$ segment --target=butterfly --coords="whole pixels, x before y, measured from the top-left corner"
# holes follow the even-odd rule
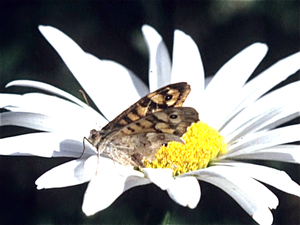
[[[97,150],[99,155],[103,154],[117,162],[125,166],[133,166],[143,168],[145,159],[152,161],[155,157],[156,151],[163,145],[167,145],[169,141],[185,142],[180,138],[191,124],[199,120],[198,113],[194,108],[188,107],[181,107],[191,90],[190,85],[184,82],[179,82],[163,87],[145,96],[131,106],[100,130],[91,130],[88,138],[86,138]]]

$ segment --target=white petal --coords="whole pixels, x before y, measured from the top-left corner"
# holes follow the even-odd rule
[[[174,172],[170,169],[159,169],[161,168],[156,169],[148,168],[143,168],[143,171],[148,179],[159,187],[163,190],[165,190],[173,183],[174,179],[172,175],[172,172]]]
[[[0,126],[4,126],[11,125],[25,127],[38,130],[45,131],[51,131],[60,130],[61,124],[59,123],[55,123],[56,121],[52,118],[49,117],[45,115],[32,113],[14,112],[3,112],[5,113],[1,113],[1,115]]]
[[[264,166],[246,163],[230,161],[220,161],[213,164],[215,165],[219,165],[232,166],[236,167],[239,171],[253,178],[262,182],[270,185],[277,188],[278,189],[283,191],[300,197],[300,186],[296,183],[283,171],[279,171],[279,170]]]
[[[258,224],[265,225],[269,225],[273,223],[273,216],[269,209],[268,209],[264,207],[258,207],[258,209],[253,213],[252,217]]]
[[[299,105],[299,101],[298,96],[300,96],[300,82],[294,82],[270,93],[257,100],[256,102],[246,108],[228,123],[225,128],[221,130],[221,135],[226,137],[226,139],[229,143],[235,137],[240,136],[244,136],[248,133],[244,133],[241,135],[241,130],[247,129],[248,132],[250,132],[249,128],[252,124],[256,123],[256,124],[251,131],[256,131],[272,123],[274,123],[279,119],[281,119],[283,115],[290,115],[300,110]],[[281,113],[282,112],[281,116],[275,121],[272,118]],[[294,109],[288,114],[286,112],[288,107]],[[232,137],[228,137],[229,133]]]
[[[292,126],[288,126],[280,128],[279,128],[266,132],[264,131],[255,133],[239,139],[236,143],[227,146],[229,151],[224,157],[231,157],[237,155],[251,152],[265,148],[274,146],[287,143],[295,142],[300,140],[300,135],[299,137],[300,129],[300,125],[290,125]]]
[[[50,26],[39,26],[40,31],[49,42],[55,49],[61,57],[75,77],[90,96],[94,102],[107,118],[111,120],[117,115],[141,97],[139,94],[145,95],[146,90],[145,85],[143,86],[141,81],[130,71],[121,65],[117,63],[109,61],[102,61],[90,54],[84,52],[73,40],[57,29]],[[115,102],[116,98],[118,103],[112,106],[111,102]],[[123,95],[116,95],[115,89],[116,90]]]
[[[8,94],[1,94],[1,103],[2,107],[12,111],[27,112],[37,113],[50,116],[51,115],[56,116],[54,115],[59,115],[57,108],[61,108],[63,110],[67,110],[82,111],[82,108],[77,105],[63,99],[57,97],[39,93],[29,93],[24,95]]]
[[[124,188],[123,192],[134,187],[143,185],[150,184],[151,182],[149,179],[145,178],[145,177],[144,173],[141,172],[134,169],[132,168],[134,167],[126,167],[111,160],[108,161],[109,163],[113,163],[113,165],[111,165],[112,169],[116,171],[119,175],[125,178],[125,181]],[[109,166],[109,165],[105,166],[103,167],[107,167]],[[103,160],[106,158],[102,159],[102,158],[100,159]],[[104,170],[106,171],[107,169],[107,168]],[[100,162],[101,163],[103,161],[100,161]]]
[[[130,71],[122,65],[116,62],[107,60],[100,60],[93,56],[89,54],[89,61],[92,63],[94,60],[93,67],[93,71],[97,71],[97,75],[89,77],[80,77],[83,79],[80,82],[84,88],[88,88],[88,93],[97,106],[107,119],[111,120],[113,119],[137,101],[142,97],[149,93],[148,88],[143,82],[136,77],[132,71]]]
[[[268,48],[266,44],[260,43],[254,43],[241,51],[237,54],[219,69],[219,70],[215,75],[210,83],[207,87],[205,91],[205,95],[214,95],[215,92],[220,91],[220,88],[225,91],[229,85],[234,91],[238,90],[242,87],[258,65],[265,56],[267,52]]]
[[[138,175],[134,176],[128,176],[125,182],[124,191],[124,192],[134,187],[143,185],[150,184],[151,182],[150,180],[141,176],[137,176]]]
[[[285,110],[279,113],[271,119],[267,121],[264,121],[262,125],[260,127],[259,131],[268,131],[274,129],[274,128],[279,126],[296,118],[300,116],[300,109],[295,104],[291,104],[283,109]]]
[[[77,104],[83,108],[96,118],[97,118],[101,121],[103,121],[102,124],[105,124],[106,122],[102,116],[96,111],[92,108],[81,101],[72,95],[58,88],[48,84],[42,82],[26,80],[18,80],[10,82],[6,85],[6,89],[7,87],[16,86],[20,86],[37,88],[52,93],[70,100],[71,101]]]
[[[249,201],[258,205],[264,205],[271,209],[275,209],[278,205],[279,202],[276,196],[267,188],[259,182],[251,178],[244,173],[238,168],[223,166],[213,166],[196,172],[195,174],[198,174],[198,179],[207,181],[217,186],[225,191],[230,195],[239,195],[238,191],[242,192],[239,194],[245,195],[245,200]],[[237,189],[231,188],[235,185]],[[220,182],[215,178],[220,178]],[[220,183],[225,182],[224,185]],[[227,186],[229,183],[231,187]],[[250,198],[247,200],[248,196]],[[238,200],[234,198],[236,201]]]
[[[239,172],[237,169],[228,167],[220,166],[214,166],[191,173],[193,174],[197,174],[199,179],[210,183],[218,187],[223,190],[228,194],[251,216],[260,224],[271,224],[273,220],[272,214],[268,208],[272,209],[277,207],[278,203],[278,199],[273,193],[260,183],[249,177]]]
[[[200,186],[196,178],[192,177],[177,177],[172,183],[167,190],[168,193],[171,198],[177,203],[185,207],[188,207],[194,209],[198,204],[200,200],[201,193],[200,188]]]
[[[38,178],[35,183],[37,185],[37,189],[42,189],[57,188],[71,186],[83,183],[91,180],[95,175],[97,167],[97,156],[95,155],[88,158],[87,160],[82,158],[65,163],[54,168],[48,171]]]
[[[19,102],[20,98],[20,95],[18,94],[8,94],[0,93],[0,108],[4,108],[10,105],[12,105],[11,101],[15,102]]]
[[[149,83],[150,91],[152,92],[159,88],[167,85],[171,83],[171,63],[169,54],[167,49],[161,37],[157,31],[148,25],[143,25],[142,30],[143,34],[148,45],[149,55]]]
[[[263,72],[247,83],[245,85],[239,95],[237,92],[235,96],[239,99],[236,102],[236,106],[227,119],[230,119],[230,115],[234,115],[241,110],[256,101],[260,97],[272,88],[296,72],[300,69],[300,63],[299,65],[300,57],[300,52],[299,52],[285,58],[279,61]],[[229,100],[232,101],[232,99]]]
[[[109,167],[103,162],[104,158],[102,158],[98,166],[97,175],[92,178],[85,193],[82,208],[83,212],[88,216],[90,216],[110,206],[115,200],[117,198],[122,194],[124,189],[124,185],[126,178],[124,175],[123,177],[115,167],[114,169],[112,163]]]
[[[93,128],[97,128],[106,124],[106,121],[100,114],[96,113],[92,110],[87,110],[74,103],[65,100],[57,97],[44,94],[36,93],[28,93],[30,94],[18,95],[10,95],[12,94],[1,95],[1,101],[7,104],[3,106],[10,111],[19,112],[25,112],[41,114],[48,116],[58,121],[62,120],[66,120],[66,124],[74,124],[70,127],[78,127],[86,129],[87,132]],[[70,112],[72,112],[72,117],[70,117]],[[75,119],[77,118],[83,118],[81,119]],[[65,128],[68,129],[68,127]]]
[[[179,30],[175,30],[174,36],[173,59],[171,81],[173,83],[185,81],[191,85],[191,92],[186,100],[184,104],[187,106],[193,106],[196,110],[200,111],[202,107],[199,103],[202,102],[201,98],[203,97],[204,87],[204,71],[200,53],[196,44],[190,36]]]
[[[72,118],[68,117],[50,117],[42,114],[22,112],[6,112],[1,114],[0,126],[6,126],[8,125],[25,127],[42,131],[61,133],[65,134],[66,133],[70,134],[75,133],[82,133],[82,137],[88,134],[91,129],[94,128],[94,123],[87,123],[87,121],[79,121],[82,123],[80,124]]]
[[[275,146],[268,148],[256,151],[255,152],[243,153],[231,157],[229,158],[238,159],[251,159],[268,160],[272,160],[285,162],[290,163],[296,163],[300,164],[300,146],[296,145],[282,145],[278,146]]]
[[[26,134],[12,137],[2,138],[0,140],[0,144],[1,148],[0,153],[2,155],[30,155],[44,157],[78,157],[82,154],[83,150],[83,136],[77,137],[73,136],[69,137],[66,135],[44,132],[42,133],[38,133]],[[86,142],[86,148],[83,154],[88,156],[96,153]]]
[[[48,84],[42,82],[27,80],[16,80],[11,82],[10,82],[5,86],[6,88],[14,86],[16,86],[31,87],[40,89],[52,93],[70,100],[84,108],[91,108],[89,107],[78,99],[72,95],[58,88]]]
[[[201,118],[211,126],[216,128],[220,127],[222,123],[229,113],[233,110],[236,105],[236,100],[238,100],[238,93],[247,80],[260,62],[264,57],[267,51],[267,45],[260,43],[255,43],[246,48],[240,52],[236,55],[221,68],[213,78],[205,90],[205,94],[204,98],[205,102],[204,105],[207,106],[203,110],[203,115],[199,118]],[[222,109],[220,113],[220,108]]]
[[[236,141],[240,138],[244,137],[251,134],[256,131],[267,131],[273,128],[291,120],[300,116],[299,108],[298,105],[294,104],[289,104],[289,105],[281,107],[271,109],[270,111],[266,112],[263,113],[250,121],[246,120],[247,122],[240,127],[240,128],[235,130],[232,134],[228,135],[226,135],[226,141],[229,145],[230,144]],[[223,133],[220,134],[223,136]]]

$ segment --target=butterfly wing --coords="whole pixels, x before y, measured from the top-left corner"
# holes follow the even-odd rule
[[[115,135],[112,135],[112,137],[123,135],[135,135],[141,133],[163,133],[172,134],[180,137],[185,133],[187,129],[191,124],[191,123],[195,122],[199,120],[198,113],[194,108],[188,107],[182,107],[178,108],[169,108],[148,115],[144,117],[125,126],[117,131]]]
[[[156,152],[161,146],[171,141],[175,141],[184,143],[180,137],[185,133],[187,129],[193,122],[197,122],[199,120],[197,111],[195,109],[188,107],[181,107],[179,108],[168,108],[146,116],[125,126],[108,137],[107,141],[113,146],[113,151],[109,150],[108,154],[116,161],[124,165],[133,165],[143,167],[143,163],[144,159],[153,160]]]
[[[137,102],[123,112],[103,128],[100,132],[102,137],[104,138],[115,131],[119,130],[121,128],[150,114],[167,108],[174,107],[181,107],[183,103],[187,97],[190,91],[190,86],[185,82],[178,83],[172,84],[159,89],[158,90],[147,95],[142,98]]]

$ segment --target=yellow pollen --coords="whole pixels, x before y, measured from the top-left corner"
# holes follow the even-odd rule
[[[219,133],[218,131],[204,123],[200,121],[199,122],[192,124],[184,135],[182,139],[186,142],[184,144],[177,142],[169,142],[167,146],[162,146],[155,155],[156,159],[151,162],[147,160],[144,161],[146,168],[169,168],[173,170],[173,176],[176,176],[186,172],[198,170],[207,167],[210,161],[216,157],[220,154],[224,154],[227,152],[226,148],[226,144],[223,137]]]

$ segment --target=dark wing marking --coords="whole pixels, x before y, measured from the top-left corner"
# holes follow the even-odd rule
[[[153,92],[142,98],[134,104],[124,111],[118,116],[104,127],[100,132],[102,137],[104,138],[111,133],[133,122],[141,119],[149,114],[171,107],[181,107],[183,103],[187,97],[190,91],[190,86],[185,82],[181,82],[166,86],[157,90],[157,91]]]
[[[183,143],[183,141],[180,137],[184,134],[189,126],[194,122],[199,121],[198,114],[194,108],[186,107],[181,107],[179,108],[168,108],[163,111],[159,111],[131,123],[117,131],[113,134],[107,137],[106,141],[114,146],[114,151],[110,151],[111,157],[123,165],[132,165],[140,167],[143,167],[144,159],[153,160],[158,149],[163,145],[171,141],[175,141]]]
[[[164,133],[173,134],[177,136],[181,136],[185,133],[187,129],[193,122],[197,122],[199,120],[198,113],[194,108],[188,107],[181,107],[179,108],[168,108],[162,111],[155,112],[146,116],[123,127],[114,133],[112,136],[114,139],[116,134],[118,136],[121,135],[132,135],[140,133]]]

